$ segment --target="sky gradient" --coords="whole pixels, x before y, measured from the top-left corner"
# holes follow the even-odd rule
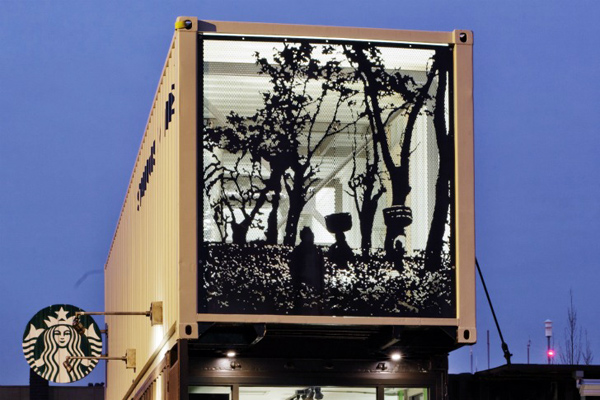
[[[201,19],[444,31],[467,29],[474,30],[476,223],[477,255],[514,363],[527,363],[527,342],[531,340],[531,363],[545,363],[544,319],[553,319],[558,353],[564,334],[570,289],[582,328],[587,330],[597,364],[600,360],[600,320],[598,316],[600,182],[597,175],[600,168],[600,45],[599,2],[458,0],[390,1],[230,1],[22,1],[0,0],[0,155],[0,265],[2,269],[0,318],[8,322],[0,335],[0,385],[27,385],[29,369],[20,347],[25,324],[37,311],[52,304],[69,303],[90,311],[103,310],[103,268],[171,38],[176,16],[189,15]],[[474,369],[487,369],[486,331],[490,329],[491,367],[504,364],[499,340],[483,291],[478,287],[478,343],[473,348]],[[450,372],[470,372],[469,347],[450,355]],[[104,381],[104,368],[97,368],[83,383]]]

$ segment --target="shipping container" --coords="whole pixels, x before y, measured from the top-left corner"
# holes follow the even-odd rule
[[[347,396],[359,384],[358,397],[442,398],[448,351],[476,341],[474,245],[472,39],[471,31],[431,32],[208,21],[179,17],[148,121],[105,268],[106,311],[144,311],[154,302],[162,302],[163,323],[154,325],[142,317],[107,316],[109,349],[115,355],[136,348],[137,367],[134,371],[112,361],[107,367],[107,398],[250,398],[260,392],[273,399]],[[405,361],[378,362],[392,350],[402,351]],[[315,384],[310,376],[315,362],[328,365]],[[283,359],[294,373],[276,379]],[[224,354],[233,348],[238,353],[234,362]]]

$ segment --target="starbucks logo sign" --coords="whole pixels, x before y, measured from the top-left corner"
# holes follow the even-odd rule
[[[39,375],[49,381],[60,383],[70,383],[81,379],[90,373],[97,364],[97,360],[71,358],[66,366],[67,357],[97,357],[101,355],[102,349],[102,342],[100,330],[92,318],[84,315],[77,317],[85,330],[79,332],[74,329],[73,324],[76,317],[75,313],[82,310],[71,305],[62,304],[50,306],[39,311],[28,323],[23,336],[23,349],[26,360],[32,369]]]

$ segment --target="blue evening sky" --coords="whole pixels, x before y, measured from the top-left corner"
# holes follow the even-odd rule
[[[177,16],[190,15],[201,19],[445,31],[465,29],[474,30],[476,210],[477,252],[505,337],[517,363],[527,362],[527,342],[531,339],[531,363],[545,363],[544,319],[554,320],[557,348],[562,340],[571,288],[581,325],[587,330],[596,361],[600,363],[600,320],[599,315],[600,239],[600,77],[600,2],[596,0],[558,1],[420,0],[186,1],[18,1],[0,0],[0,223],[0,320],[5,321],[0,337],[0,385],[28,384],[28,368],[20,346],[27,321],[39,310],[51,304],[69,303],[91,311],[103,310],[103,268]],[[478,343],[473,348],[474,369],[487,368],[486,331],[491,330],[491,367],[504,363],[499,341],[483,291],[478,291]],[[450,372],[470,371],[469,348],[460,349],[450,357]],[[83,382],[104,382],[104,371],[100,367]]]

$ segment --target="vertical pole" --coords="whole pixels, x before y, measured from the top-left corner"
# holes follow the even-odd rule
[[[470,371],[472,375],[473,373],[473,348],[474,347],[470,346]]]
[[[488,328],[487,333],[487,368],[490,369],[490,332]]]
[[[550,341],[551,337],[549,335],[547,338],[547,358],[548,364],[551,364],[550,350],[551,348]]]
[[[527,346],[527,364],[530,364],[530,351],[531,341],[529,338]]]

